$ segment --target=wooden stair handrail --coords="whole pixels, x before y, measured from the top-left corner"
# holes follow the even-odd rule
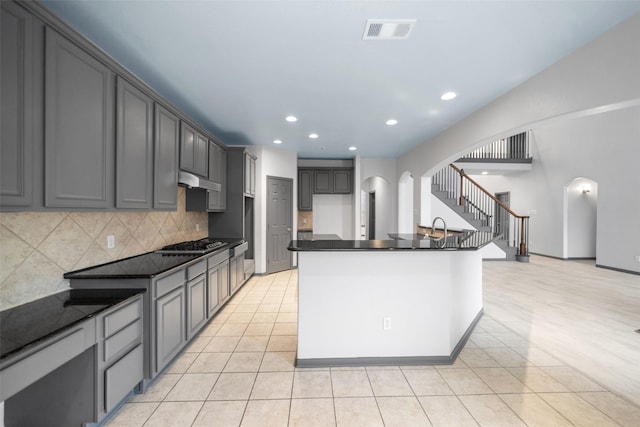
[[[462,183],[463,179],[466,179],[474,184],[477,188],[483,192],[490,198],[494,201],[509,213],[515,217],[521,219],[530,218],[530,216],[519,215],[514,212],[508,207],[493,195],[490,193],[479,184],[471,178],[460,169],[453,164],[449,164],[461,177],[461,191],[462,189]],[[463,191],[459,192],[462,198]]]

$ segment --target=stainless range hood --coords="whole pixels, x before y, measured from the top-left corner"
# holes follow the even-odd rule
[[[197,188],[216,191],[221,191],[221,184],[210,181],[206,179],[190,173],[182,171],[178,171],[178,184],[185,186],[189,188]]]

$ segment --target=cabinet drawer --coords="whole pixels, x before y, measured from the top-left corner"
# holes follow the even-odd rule
[[[183,269],[163,278],[156,281],[155,286],[155,298],[158,298],[166,294],[176,288],[184,284],[185,280],[185,270]]]
[[[231,256],[235,256],[242,253],[247,251],[248,247],[248,242],[245,242],[231,249],[230,257]]]
[[[126,327],[122,330],[104,341],[104,348],[103,361],[107,362],[127,348],[141,341],[142,333],[142,320],[138,318],[138,320]]]
[[[196,277],[206,272],[207,268],[207,260],[203,260],[187,268],[187,280],[191,280]]]
[[[213,256],[212,256],[207,259],[207,266],[209,270],[229,258],[229,250],[225,250]]]
[[[107,338],[142,316],[142,301],[140,298],[139,300],[122,308],[121,308],[114,312],[105,316],[104,321],[104,337]]]
[[[142,344],[130,352],[104,372],[105,388],[105,397],[104,408],[106,412],[110,411],[143,379],[143,355]]]

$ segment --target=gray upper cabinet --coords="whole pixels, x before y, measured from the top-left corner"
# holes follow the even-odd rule
[[[153,126],[153,100],[118,75],[117,82],[117,96],[116,171],[116,208],[134,208],[151,209],[153,193],[153,142],[152,138]]]
[[[18,206],[29,207],[33,202],[32,171],[33,139],[33,94],[36,70],[34,68],[34,52],[33,21],[32,16],[13,3],[1,2],[1,9],[1,51],[0,56],[1,100],[0,129],[1,133],[0,156],[0,206]]]
[[[224,211],[226,208],[226,151],[221,147],[212,141],[209,141],[209,179],[212,181],[221,185],[220,191],[208,191],[207,198],[207,211]]]
[[[333,189],[333,178],[331,169],[315,169],[313,172],[313,192],[316,194],[331,194]]]
[[[208,177],[208,139],[199,133],[189,125],[183,121],[181,125],[180,156],[180,169],[189,172],[205,177]]]
[[[156,103],[155,108],[154,133],[154,190],[153,209],[173,210],[177,209],[178,164],[179,128],[179,119],[173,114],[165,108]]]
[[[350,194],[352,191],[352,169],[335,169],[332,171],[333,175],[333,194]]]
[[[298,169],[298,210],[308,211],[312,210],[312,193],[313,171],[310,169]]]
[[[248,152],[244,152],[244,194],[250,197],[255,197],[256,191],[256,157]]]
[[[97,208],[110,208],[113,204],[114,182],[114,75],[111,70],[52,29],[46,28],[45,83],[45,207]]]

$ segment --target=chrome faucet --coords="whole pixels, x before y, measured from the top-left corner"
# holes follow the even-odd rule
[[[438,219],[442,221],[444,230],[444,233],[442,237],[437,240],[446,239],[447,235],[447,226],[445,220],[441,217],[435,217],[432,223],[431,232],[431,237],[432,235],[435,239],[435,226]]]

